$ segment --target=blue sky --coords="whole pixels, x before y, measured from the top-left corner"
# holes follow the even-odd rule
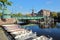
[[[31,13],[32,7],[35,11],[36,12],[37,12],[42,9],[47,9],[47,10],[59,12],[60,10],[60,0],[9,0],[13,2],[12,4],[13,5],[8,7],[10,11],[11,10],[13,13],[17,12],[15,13],[20,12],[24,14],[29,13]]]

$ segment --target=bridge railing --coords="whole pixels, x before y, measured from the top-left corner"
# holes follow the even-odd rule
[[[21,17],[14,17],[12,18],[21,19],[40,19],[45,18],[41,16],[40,18],[40,16],[36,16],[32,17],[33,16],[29,17],[23,17],[25,16]]]

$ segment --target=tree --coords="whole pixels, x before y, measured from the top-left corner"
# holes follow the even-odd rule
[[[7,7],[8,4],[10,7],[12,2],[9,2],[8,0],[0,0],[0,9],[2,9],[6,7]]]
[[[0,2],[3,4],[0,4],[6,6],[7,5],[11,6],[11,3],[13,3],[8,1],[8,0],[0,0]]]
[[[2,15],[2,13],[0,13],[0,18]]]
[[[13,14],[10,16],[15,17],[16,17],[16,14]]]
[[[31,16],[31,14],[26,14],[26,16]]]
[[[60,12],[56,13],[58,14],[58,21],[60,24]]]
[[[18,13],[17,15],[18,17],[23,16],[22,13]]]
[[[57,16],[60,16],[60,12],[56,13],[59,15]]]
[[[54,17],[58,17],[58,14],[55,12],[51,12],[51,16]]]
[[[22,13],[16,13],[11,15],[13,17],[18,17],[23,16]]]

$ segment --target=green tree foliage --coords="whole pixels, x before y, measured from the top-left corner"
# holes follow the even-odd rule
[[[0,12],[1,10],[3,14],[3,10],[7,9],[7,6],[11,6],[12,2],[11,2],[8,0],[0,0]],[[2,16],[1,12],[0,15],[1,16]]]
[[[56,13],[59,15],[57,16],[60,16],[60,12]]]
[[[17,16],[20,17],[18,16],[23,16],[22,13],[18,13]]]
[[[11,5],[12,2],[10,2],[7,0],[0,0],[0,1],[2,4],[0,5],[6,5],[4,6],[8,5]]]
[[[0,16],[2,16],[2,13],[0,13]]]
[[[2,7],[7,7],[7,5],[11,6],[12,2],[10,2],[7,0],[0,0],[0,9],[4,8]]]
[[[31,14],[26,14],[26,16],[31,16]]]
[[[18,17],[23,16],[22,13],[16,13],[18,14],[13,14],[10,16],[14,17]]]
[[[6,2],[8,0],[0,0],[0,2]]]
[[[56,12],[52,12],[51,15],[53,17],[58,17],[58,14]]]

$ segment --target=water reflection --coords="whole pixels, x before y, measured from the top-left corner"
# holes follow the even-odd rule
[[[59,29],[57,28],[48,28],[42,29],[37,25],[33,26],[29,26],[25,28],[31,30],[32,30],[32,31],[37,33],[38,36],[43,35],[44,35],[48,36],[53,37],[54,40],[60,40],[60,27]]]

